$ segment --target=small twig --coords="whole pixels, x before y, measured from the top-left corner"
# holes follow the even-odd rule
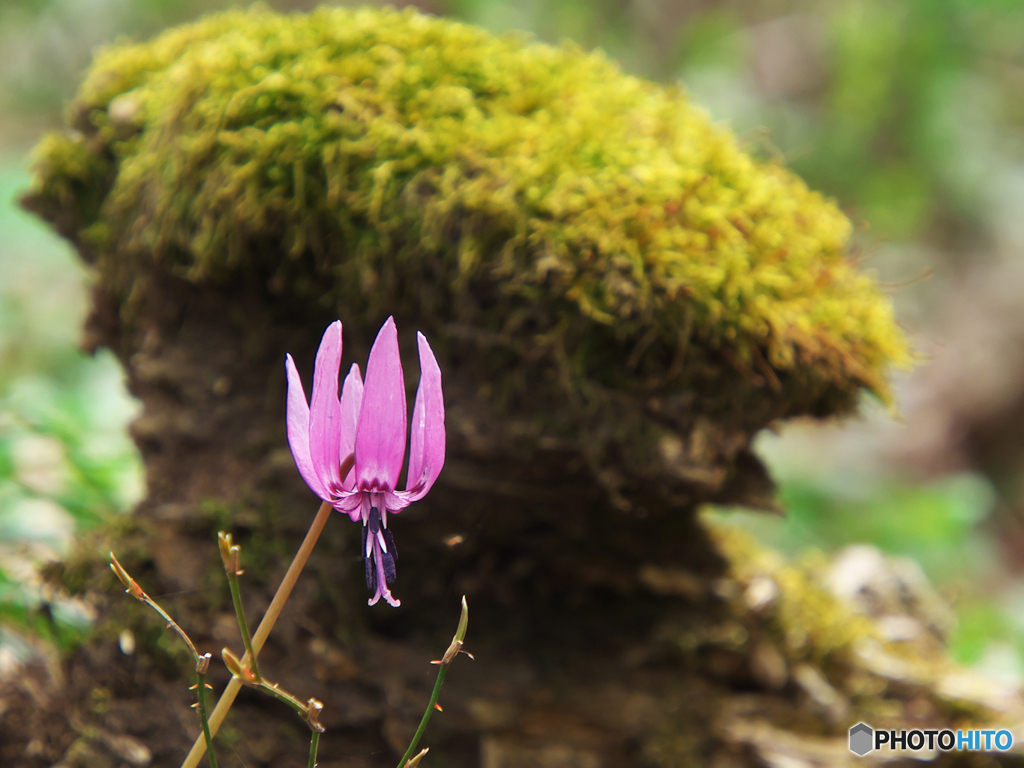
[[[311,697],[307,703],[307,708],[305,720],[313,733],[318,734],[325,732],[325,728],[319,723],[319,717],[324,705],[316,699]]]
[[[468,606],[464,595],[461,602],[462,610],[457,630],[449,647],[441,659],[430,663],[441,666],[429,701],[420,723],[412,739],[408,748],[396,768],[414,768],[426,752],[426,748],[414,757],[412,755],[425,731],[428,723],[437,705],[437,701],[449,666],[459,653],[464,653],[472,658],[472,654],[463,650],[463,643],[468,625]]]
[[[123,584],[127,587],[126,593],[146,604],[158,613],[167,623],[169,628],[173,629],[186,644],[198,668],[201,657],[191,640],[178,624],[155,602],[145,593],[121,565],[112,552],[110,552],[111,568]]]
[[[241,683],[261,691],[286,704],[298,713],[313,731],[320,732],[324,730],[318,719],[324,705],[312,697],[305,703],[275,683],[271,683],[264,678],[257,679],[255,672],[249,666],[246,660],[247,656],[240,659],[227,648],[223,648],[222,655],[225,665],[231,673],[234,679],[238,679]]]
[[[258,654],[285,604],[316,542],[332,511],[332,507],[324,501],[321,506],[304,540],[283,579],[264,617],[252,638],[253,653]],[[211,732],[215,734],[230,708],[242,685],[242,680],[232,677],[209,718]],[[197,739],[182,765],[182,768],[196,768],[203,753],[203,742]],[[244,665],[249,657],[248,651],[241,661]]]
[[[158,613],[185,643],[193,657],[198,680],[196,685],[197,697],[197,705],[202,726],[204,741],[196,744],[204,744],[211,768],[218,768],[215,756],[205,702],[206,676],[211,657],[209,653],[200,656],[191,640],[180,626],[154,601],[148,596],[127,572],[111,552],[111,568],[123,584],[127,587],[126,593],[146,604]]]
[[[249,658],[251,670],[258,683],[262,678],[259,669],[256,656],[253,650],[252,643],[242,604],[238,577],[243,573],[240,567],[240,546],[233,544],[231,535],[224,532],[219,532],[218,537],[220,552],[229,584],[236,616],[246,653]]]

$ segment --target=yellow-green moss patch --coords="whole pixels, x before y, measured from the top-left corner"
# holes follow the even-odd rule
[[[156,264],[196,281],[226,281],[242,273],[263,275],[274,289],[357,312],[398,305],[451,322],[465,321],[466,304],[481,310],[471,321],[493,333],[548,343],[571,315],[585,318],[588,329],[569,349],[586,375],[607,362],[588,350],[609,338],[630,354],[630,368],[653,378],[676,376],[692,342],[724,353],[732,372],[777,387],[776,373],[852,392],[865,386],[887,400],[886,369],[909,361],[905,340],[893,320],[891,303],[845,253],[851,225],[835,206],[782,167],[752,159],[682,93],[627,76],[603,56],[568,45],[552,47],[410,12],[332,9],[288,17],[257,9],[215,15],[140,45],[118,45],[99,54],[72,109],[79,133],[51,135],[37,149],[37,194],[43,205],[77,212],[72,234],[94,256],[106,286],[129,296],[139,274]],[[441,291],[423,295],[425,283]]]

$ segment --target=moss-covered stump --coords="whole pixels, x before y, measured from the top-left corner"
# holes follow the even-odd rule
[[[100,554],[114,547],[130,571],[181,620],[201,649],[239,648],[214,543],[215,530],[227,527],[244,546],[246,600],[251,615],[261,613],[318,504],[295,472],[284,438],[284,354],[291,351],[307,378],[323,327],[338,316],[345,324],[345,361],[364,362],[374,332],[390,313],[397,319],[407,372],[416,371],[413,330],[427,334],[444,371],[448,460],[434,490],[393,522],[402,552],[396,589],[402,608],[366,607],[357,526],[336,515],[261,659],[265,675],[324,703],[321,766],[393,765],[423,710],[436,658],[451,637],[462,593],[471,605],[469,644],[477,658],[454,668],[428,736],[432,764],[494,768],[526,766],[839,765],[848,759],[843,734],[852,721],[948,724],[997,718],[992,700],[939,690],[948,670],[938,640],[888,641],[815,584],[814,571],[777,564],[736,534],[709,528],[694,515],[700,504],[713,501],[772,507],[772,483],[748,447],[755,432],[783,418],[850,413],[863,390],[887,400],[886,370],[909,359],[889,302],[845,252],[850,225],[837,209],[782,167],[753,160],[682,95],[624,75],[600,55],[536,44],[410,13],[334,10],[284,18],[261,10],[215,16],[141,44],[102,51],[70,109],[71,130],[47,137],[39,146],[36,188],[24,201],[72,241],[97,274],[87,345],[113,348],[146,410],[131,429],[147,464],[149,495],[130,520],[82,546],[57,574],[69,590],[87,593],[102,615],[94,637],[65,661],[63,678],[4,690],[19,711],[47,713],[3,734],[1,758],[27,765],[120,765],[151,749],[153,764],[176,765],[197,733],[180,648],[142,608],[121,595]],[[247,765],[305,765],[303,725],[285,709],[244,691],[219,739]],[[127,626],[139,641],[132,656],[118,650],[117,636]]]

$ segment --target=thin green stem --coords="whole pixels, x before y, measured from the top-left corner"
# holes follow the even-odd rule
[[[446,674],[448,667],[447,665],[442,665],[439,670],[438,676],[429,702],[418,727],[407,750],[399,762],[398,768],[405,768],[407,763],[411,758],[420,740],[424,733],[435,708]]]
[[[257,682],[262,681],[262,677],[260,673],[256,655],[253,650],[252,641],[245,617],[241,600],[238,573],[229,571],[227,575],[236,615],[245,650],[248,656],[251,670]]]
[[[212,768],[218,768],[213,748],[212,737],[206,710],[205,692],[206,686],[206,675],[211,657],[209,653],[200,656],[191,640],[181,627],[154,601],[148,596],[127,572],[111,552],[111,568],[126,587],[127,593],[156,611],[179,636],[187,646],[194,659],[198,681],[196,687],[199,712],[205,741],[205,750]],[[203,745],[197,738],[197,745]],[[201,753],[197,757],[197,763]]]
[[[264,679],[252,686],[258,689],[284,703],[291,707],[305,719],[309,713],[308,707],[300,701],[293,695],[282,689],[276,684],[271,684]]]
[[[310,753],[308,765],[308,768],[316,768],[316,760],[320,733],[314,729],[311,736]]]
[[[188,636],[181,628],[160,606],[145,595],[144,602],[156,611],[181,638],[185,642],[197,663],[200,657],[197,650]]]
[[[453,639],[441,660],[430,662],[440,666],[436,682],[425,712],[407,750],[400,760],[398,768],[406,768],[409,764],[418,765],[420,760],[427,750],[415,757],[413,755],[432,715],[449,666],[459,654],[463,653],[473,658],[468,651],[462,650],[468,626],[468,605],[464,595],[461,602],[461,611],[459,623]]]
[[[205,673],[197,673],[198,677],[197,690],[198,707],[203,731],[207,748],[207,754],[210,765],[210,768],[218,768],[213,748],[212,737],[209,726],[206,705],[206,698],[205,694],[206,686],[206,677]]]
[[[154,601],[144,592],[127,572],[111,552],[111,568],[126,587],[126,593],[147,605],[159,614],[169,627],[175,631],[187,646],[196,664],[200,664],[201,657],[191,640],[181,627]]]

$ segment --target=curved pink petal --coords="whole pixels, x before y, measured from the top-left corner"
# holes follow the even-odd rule
[[[369,355],[362,402],[356,431],[355,446],[355,470],[357,487],[361,489],[394,490],[404,459],[406,440],[406,398],[395,324],[390,316],[380,330]]]
[[[410,504],[412,499],[407,498],[404,491],[395,491],[381,494],[380,498],[383,505],[381,512],[385,528],[387,525],[387,513],[394,514],[400,512]]]
[[[342,349],[342,323],[336,320],[325,330],[316,358],[310,412],[309,444],[312,461],[324,487],[329,490],[340,485],[342,480],[339,476],[340,452],[341,409],[338,394],[338,378]]]
[[[350,490],[344,490],[337,494],[330,502],[333,508],[340,512],[348,515],[353,522],[359,522],[362,517],[363,498],[366,494],[360,491]]]
[[[407,503],[419,500],[428,492],[442,469],[445,457],[446,437],[444,421],[445,415],[440,370],[435,357],[424,335],[417,333],[421,374],[415,401],[411,430],[409,467],[406,491],[399,494]]]
[[[322,499],[328,499],[328,493],[315,469],[311,456],[309,443],[310,421],[310,411],[298,372],[291,356],[286,355],[286,370],[288,386],[287,394],[286,417],[287,437],[292,454],[300,474],[312,491]]]
[[[340,442],[340,450],[339,455],[341,459],[353,453],[355,445],[355,438],[360,410],[363,397],[363,385],[358,364],[353,364],[344,382],[340,401],[341,419]],[[349,491],[353,488],[355,480],[355,467],[342,480],[342,488]]]

